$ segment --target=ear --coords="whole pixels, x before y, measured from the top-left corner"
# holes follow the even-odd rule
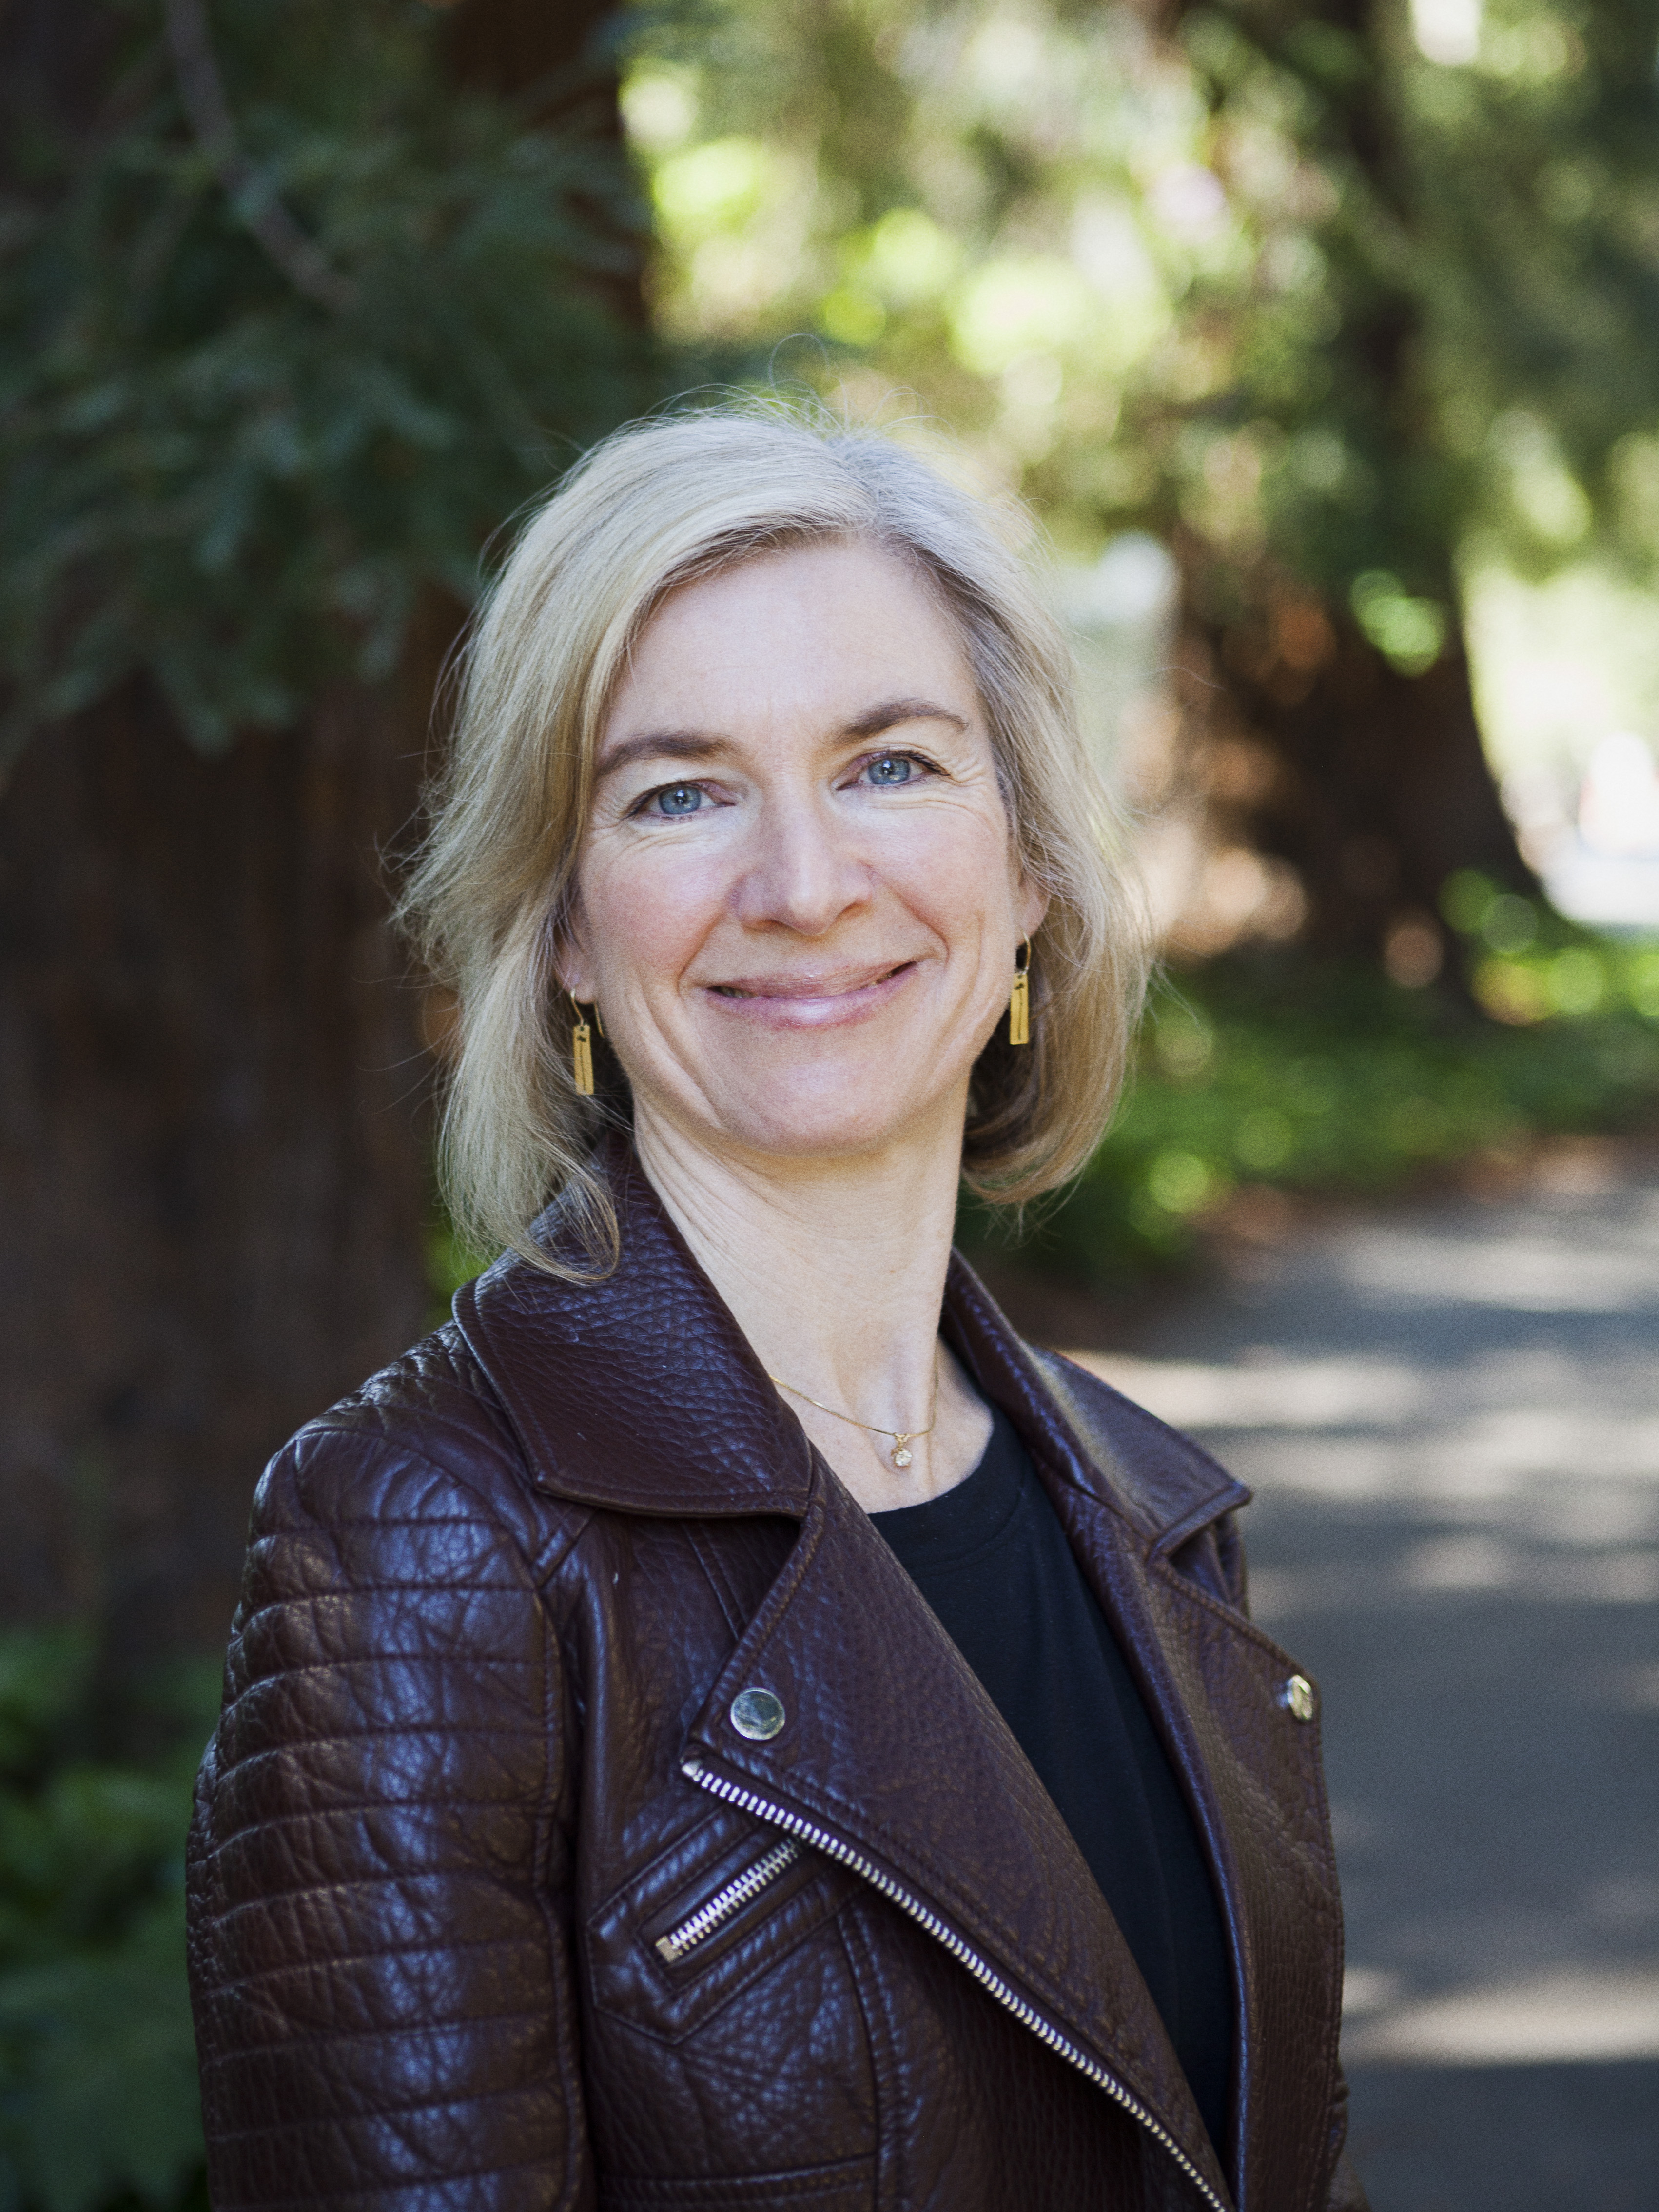
[[[579,1001],[591,1002],[596,996],[592,963],[587,952],[580,906],[574,901],[556,925],[552,923],[554,971],[562,988]]]
[[[1029,877],[1022,877],[1015,898],[1015,914],[1022,936],[1028,939],[1034,936],[1046,915],[1050,902],[1050,895]]]

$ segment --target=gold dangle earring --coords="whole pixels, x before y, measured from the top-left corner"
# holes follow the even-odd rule
[[[594,1093],[594,1087],[590,1026],[579,1001],[570,994],[576,1017],[572,1040],[574,1088],[579,1095],[591,1097]]]
[[[1020,951],[1024,957],[1022,963],[1017,953],[1017,965],[1011,993],[1009,1020],[1009,1042],[1012,1047],[1028,1046],[1030,1040],[1030,939],[1023,941]]]

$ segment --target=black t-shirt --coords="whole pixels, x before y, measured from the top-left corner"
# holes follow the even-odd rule
[[[994,1433],[978,1468],[951,1492],[918,1504],[872,1517],[983,1685],[1062,1814],[1109,1906],[1162,2016],[1214,2144],[1225,2146],[1233,2033],[1231,1978],[1222,1922],[1188,1807],[1122,1653],[1019,1438],[1003,1414],[993,1407]]]

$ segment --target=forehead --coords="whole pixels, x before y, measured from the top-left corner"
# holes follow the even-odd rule
[[[607,735],[645,704],[715,702],[724,696],[733,706],[853,708],[860,693],[949,692],[948,702],[968,718],[979,719],[976,688],[963,633],[940,594],[915,565],[895,551],[863,543],[830,542],[761,553],[676,588],[658,605],[635,642],[607,720]]]

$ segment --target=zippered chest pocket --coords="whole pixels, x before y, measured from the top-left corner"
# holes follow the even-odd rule
[[[792,1838],[786,1837],[738,1875],[725,1881],[706,1902],[653,1941],[653,1947],[660,1959],[671,1966],[678,1966],[696,1948],[715,1937],[793,1864],[801,1856],[803,1847]]]
[[[593,2000],[598,2007],[677,2041],[772,1968],[834,1914],[857,1885],[852,1876],[802,1844],[741,1814],[723,1811],[686,1833],[612,1896],[589,1921],[584,1936]]]

